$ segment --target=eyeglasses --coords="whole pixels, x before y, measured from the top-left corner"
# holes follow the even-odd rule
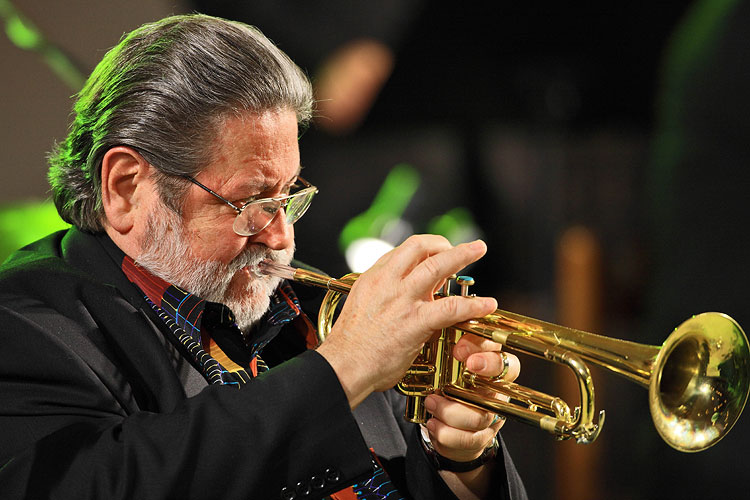
[[[314,196],[318,193],[318,188],[312,185],[299,176],[297,180],[303,184],[304,188],[286,196],[249,200],[239,207],[190,176],[184,175],[183,177],[233,208],[237,213],[232,229],[240,236],[251,236],[259,233],[269,226],[280,209],[284,209],[287,224],[293,224],[302,217],[309,207]]]

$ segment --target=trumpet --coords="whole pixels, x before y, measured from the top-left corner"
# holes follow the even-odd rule
[[[596,415],[593,380],[586,362],[603,367],[647,389],[651,415],[656,430],[666,443],[681,452],[697,452],[713,446],[729,432],[741,414],[750,392],[750,350],[745,332],[733,319],[723,313],[709,312],[696,315],[685,321],[671,333],[661,346],[647,345],[585,332],[498,309],[489,315],[455,324],[427,343],[396,387],[407,399],[405,419],[423,424],[428,417],[423,399],[434,392],[450,399],[534,426],[550,433],[560,440],[573,439],[582,444],[592,443],[601,431],[605,415],[603,410]],[[467,332],[499,343],[511,350],[541,358],[568,367],[577,379],[579,391],[579,405],[572,409],[563,399],[499,378],[487,378],[471,373],[451,355],[453,346]],[[319,311],[318,338],[321,343],[331,330],[337,305],[344,294],[349,292],[358,275],[350,274],[338,279],[304,269],[267,262],[259,264],[260,272],[328,290]],[[452,276],[436,296],[448,296],[453,280],[460,286],[460,295],[467,296],[474,279],[464,276]]]

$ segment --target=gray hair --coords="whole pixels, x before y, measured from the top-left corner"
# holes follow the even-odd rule
[[[101,166],[103,156],[110,148],[120,145],[131,146],[158,170],[157,179],[162,199],[173,210],[179,211],[178,205],[187,188],[181,176],[197,174],[211,159],[213,143],[222,120],[228,116],[284,109],[295,111],[300,126],[305,126],[312,117],[313,100],[310,82],[300,69],[256,28],[240,23],[198,14],[170,17],[141,27],[126,35],[99,63],[78,95],[74,110],[75,117],[68,136],[51,154],[49,177],[55,204],[63,219],[83,230],[93,232],[102,231]]]

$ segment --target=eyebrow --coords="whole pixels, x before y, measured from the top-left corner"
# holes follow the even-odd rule
[[[243,198],[238,198],[232,202],[247,202],[254,199],[262,199],[259,193],[263,193],[273,188],[275,185],[266,184],[261,186],[256,186],[257,194],[250,195]],[[288,181],[282,186],[289,186],[293,184],[295,179],[299,177],[303,168],[305,168],[301,165],[299,165],[294,175],[288,179]]]

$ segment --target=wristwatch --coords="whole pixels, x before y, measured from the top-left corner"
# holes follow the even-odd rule
[[[479,457],[470,461],[462,462],[452,460],[441,455],[434,448],[425,429],[423,427],[420,433],[422,446],[427,456],[433,465],[438,470],[444,470],[452,472],[467,472],[476,469],[490,461],[496,457],[499,447],[499,442],[496,435],[491,443]]]

